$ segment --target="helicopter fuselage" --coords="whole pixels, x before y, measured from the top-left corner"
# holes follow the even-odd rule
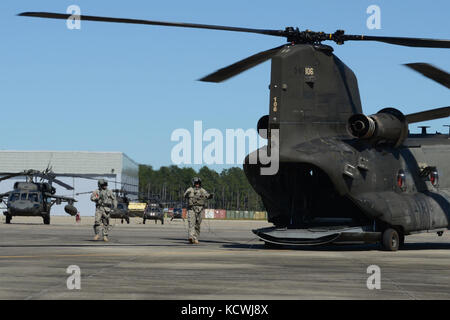
[[[11,216],[42,216],[48,214],[53,203],[51,202],[46,202],[47,198],[44,193],[43,187],[39,184],[27,182],[20,182],[15,184],[14,190],[10,192],[8,197],[7,204],[7,214]]]
[[[398,145],[374,142],[356,138],[349,133],[348,120],[352,115],[363,114],[356,77],[352,71],[332,53],[332,49],[327,46],[302,44],[289,46],[272,58],[272,68],[270,90],[270,106],[266,127],[268,134],[268,146],[262,148],[270,153],[277,147],[279,155],[279,168],[275,175],[261,175],[262,164],[251,164],[248,159],[262,153],[257,151],[245,160],[244,169],[249,182],[261,197],[268,212],[268,220],[279,228],[304,228],[325,225],[369,226],[372,232],[393,228],[405,235],[415,232],[448,229],[450,219],[450,183],[448,177],[450,170],[450,141],[448,135],[410,135]],[[275,131],[277,139],[273,140]]]
[[[316,225],[324,220],[342,222],[356,226],[367,225],[373,226],[373,231],[382,230],[388,226],[397,228],[405,235],[416,232],[447,229],[450,221],[450,186],[448,181],[442,174],[450,171],[450,164],[445,159],[450,157],[450,141],[448,136],[439,135],[435,138],[430,137],[407,139],[404,147],[398,148],[371,147],[353,139],[324,138],[303,143],[297,146],[291,157],[281,158],[279,171],[276,175],[268,176],[257,175],[259,168],[246,165],[246,172],[253,186],[262,197],[265,205],[268,210],[269,222],[273,222],[277,227],[308,227]],[[427,172],[427,168],[434,169]]]
[[[72,204],[77,200],[70,198],[53,195],[55,194],[55,188],[48,183],[26,182],[16,182],[14,185],[14,190],[7,193],[6,211],[3,212],[6,217],[6,222],[9,224],[13,216],[25,216],[29,217],[38,216],[43,217],[45,225],[50,223],[50,212],[51,208],[55,203],[60,204],[63,200],[69,203],[64,209],[69,214],[74,215],[77,213],[77,209]]]

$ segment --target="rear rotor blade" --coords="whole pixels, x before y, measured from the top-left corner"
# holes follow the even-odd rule
[[[270,59],[279,52],[286,46],[284,45],[264,51],[251,56],[219,70],[200,79],[200,81],[209,82],[213,82],[217,83],[226,80],[260,64]]]
[[[426,77],[431,79],[437,82],[450,89],[450,74],[444,71],[429,64],[425,63],[409,63],[411,64],[406,64],[404,65],[420,73]]]
[[[408,123],[415,123],[424,121],[428,121],[437,119],[449,117],[450,115],[450,107],[442,107],[444,108],[439,108],[431,110],[416,113],[412,114],[406,115],[406,119]]]
[[[219,30],[226,31],[243,32],[277,36],[284,36],[284,30],[271,30],[247,28],[234,27],[215,25],[170,22],[123,18],[118,18],[95,16],[79,15],[81,21],[90,21],[103,22],[120,23],[163,26],[193,28]],[[66,20],[70,18],[76,17],[76,15],[45,12],[23,12],[18,15],[21,16],[45,18]]]

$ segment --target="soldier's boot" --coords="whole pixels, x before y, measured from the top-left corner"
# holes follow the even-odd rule
[[[195,240],[193,238],[189,238],[188,240],[190,244],[194,244]]]
[[[199,244],[199,242],[196,238],[194,241],[194,244]]]
[[[109,240],[107,236],[104,236],[103,238],[104,242],[108,242]]]
[[[99,236],[97,233],[94,237],[94,241],[95,241],[99,240]]]

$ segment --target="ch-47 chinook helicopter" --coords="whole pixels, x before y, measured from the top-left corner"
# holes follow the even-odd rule
[[[261,63],[271,59],[272,63],[271,72],[269,113],[258,121],[259,132],[268,139],[268,145],[247,156],[243,167],[249,182],[261,197],[268,212],[268,221],[273,223],[275,227],[253,230],[266,244],[309,245],[352,241],[381,242],[387,250],[397,250],[407,234],[436,231],[440,235],[449,228],[450,214],[450,141],[448,135],[434,134],[409,135],[408,124],[448,117],[450,112],[448,107],[407,115],[395,108],[384,108],[374,115],[363,115],[356,75],[333,52],[333,48],[322,43],[329,40],[341,45],[348,41],[374,41],[410,47],[450,48],[450,40],[376,36],[348,35],[342,29],[332,33],[305,31],[290,27],[283,30],[256,29],[209,25],[101,17],[80,15],[80,20],[91,21],[193,28],[251,33],[287,38],[287,43],[275,48],[258,53],[208,75],[200,80],[210,82],[222,82]],[[449,75],[425,64],[413,64],[411,67],[448,87]],[[262,150],[271,155],[278,154],[279,166],[275,174],[265,176],[261,170],[270,165],[263,165],[260,156]],[[71,15],[43,12],[27,12],[19,15],[24,16],[67,20]],[[254,157],[260,159],[255,163],[249,163]]]
[[[20,181],[15,182],[12,191],[6,193],[0,194],[1,199],[7,198],[6,203],[7,209],[4,213],[8,225],[11,221],[13,216],[42,216],[44,224],[50,224],[50,210],[54,204],[61,204],[63,201],[68,203],[64,209],[67,213],[73,216],[77,214],[77,209],[73,205],[76,200],[72,198],[63,196],[55,195],[55,189],[51,183],[55,183],[69,190],[73,190],[72,187],[55,178],[55,176],[49,169],[42,172],[34,170],[28,170],[23,172],[7,174],[0,178],[0,182],[14,177],[23,176],[27,177],[27,180],[22,182]],[[33,181],[33,177],[36,181],[39,177],[41,182]]]

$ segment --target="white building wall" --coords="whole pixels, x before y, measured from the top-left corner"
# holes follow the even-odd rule
[[[50,165],[56,174],[70,173],[85,174],[113,174],[120,175],[122,171],[122,159],[124,154],[119,152],[98,152],[46,151],[0,151],[0,173],[5,172],[14,172],[31,169],[40,170],[44,170]]]

